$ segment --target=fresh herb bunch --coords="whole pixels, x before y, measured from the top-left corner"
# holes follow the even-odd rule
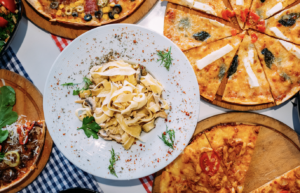
[[[85,83],[84,87],[80,89],[78,88],[75,90],[73,90],[73,95],[79,95],[81,91],[86,90],[88,90],[90,85],[91,85],[93,84],[91,80],[89,78],[85,77],[83,79],[84,85]],[[65,84],[61,84],[61,86],[74,86],[80,84],[78,83],[63,83]]]
[[[175,133],[175,131],[173,130],[168,130],[168,128],[166,125],[166,131],[162,133],[162,137],[159,136],[160,139],[168,146],[173,149],[174,149]],[[168,138],[167,136],[168,134]]]
[[[97,134],[101,128],[95,121],[94,117],[92,115],[91,117],[87,116],[88,117],[84,117],[83,122],[83,123],[82,127],[81,127],[76,130],[80,130],[80,129],[84,130],[85,135],[86,135],[89,139],[92,135],[94,139],[98,139],[99,138]]]
[[[113,147],[111,151],[111,156],[110,161],[109,159],[110,164],[108,168],[111,174],[115,175],[114,176],[118,177],[116,174],[114,166],[115,162],[118,161],[119,157],[119,156],[115,154]]]
[[[171,46],[168,52],[164,51],[157,51],[157,56],[158,54],[159,58],[157,61],[161,61],[161,64],[160,65],[164,64],[163,65],[169,72],[169,69],[172,63],[173,58],[171,56]]]
[[[18,18],[18,15],[13,13],[10,13],[6,15],[3,13],[4,14],[0,14],[0,16],[7,20],[8,22],[7,26],[4,28],[0,28],[0,51],[1,51],[3,47],[6,43],[5,40],[10,36],[14,29],[16,24],[15,24],[13,20],[13,15],[15,18],[17,22]]]

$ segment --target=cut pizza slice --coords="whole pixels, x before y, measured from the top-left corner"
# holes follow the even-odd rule
[[[202,0],[166,0],[169,2],[181,5],[197,10],[204,12],[208,14],[212,15],[228,20],[228,18],[224,18],[223,15],[224,15],[224,11],[227,10],[227,9],[223,1],[224,0],[216,0],[212,1]],[[227,16],[232,17],[231,15],[226,16],[229,17]]]
[[[182,50],[186,50],[203,45],[204,44],[216,41],[232,35],[232,33],[236,33],[236,29],[232,28],[221,23],[217,21],[209,19],[196,15],[190,14],[180,10],[169,8],[166,12],[164,23],[164,35],[172,41]]]
[[[163,172],[160,184],[160,193],[187,191],[185,192],[194,192],[223,193],[229,193],[234,192],[228,179],[224,172],[219,159],[217,155],[210,146],[207,139],[204,134],[201,133],[195,138],[191,144],[187,146],[182,154],[174,160],[171,164],[166,167],[166,171]]]
[[[254,43],[268,81],[270,85],[272,94],[275,101],[277,105],[281,104],[290,98],[300,90],[300,47],[288,42],[281,40],[276,39],[263,34],[250,31],[250,35],[257,36],[257,41]]]
[[[253,0],[230,0],[230,2],[237,17],[237,20],[239,25],[241,29],[243,29],[247,18],[248,16],[249,11],[252,1]]]
[[[245,177],[249,167],[259,131],[260,130],[260,126],[240,124],[222,124],[214,127],[210,130],[205,132],[206,135],[211,146],[217,154],[222,162],[221,162],[231,184],[237,193],[242,193],[244,187]]]
[[[298,166],[298,167],[294,169],[289,171],[281,176],[280,176],[266,184],[253,191],[249,192],[252,193],[265,193],[269,192],[280,193],[287,193],[300,192],[300,166]]]
[[[242,39],[243,33],[235,36],[223,39],[200,47],[194,48],[190,50],[184,52],[191,64],[193,68],[197,78],[198,83],[201,96],[211,101],[215,99],[216,94],[223,78],[227,71],[236,53]]]
[[[297,5],[290,8],[266,20],[266,28],[265,33],[269,35],[274,36],[281,39],[293,42],[293,43],[300,44],[300,38],[299,34],[300,30],[300,4],[297,4]]]
[[[228,80],[223,96],[222,100],[233,103],[250,105],[266,103],[274,102],[270,89],[270,86],[266,78],[259,60],[255,47],[253,43],[255,39],[251,40],[250,36],[246,35],[243,40],[239,48],[239,50],[232,63],[229,69],[228,74]]]

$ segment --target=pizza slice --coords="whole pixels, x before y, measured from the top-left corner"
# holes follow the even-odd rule
[[[193,68],[197,78],[198,83],[201,96],[211,101],[215,99],[216,94],[221,82],[229,67],[237,51],[239,46],[242,39],[243,33],[235,36],[223,39],[200,47],[194,48],[190,50],[184,52],[191,64]]]
[[[222,167],[221,166],[220,161],[217,155],[210,146],[204,134],[201,133],[195,138],[191,144],[186,147],[182,154],[166,167],[166,171],[163,172],[160,184],[160,193],[175,192],[192,192],[227,193],[234,192],[226,176]]]
[[[300,34],[299,36],[300,30],[300,4],[297,4],[297,5],[290,8],[266,20],[266,28],[265,33],[269,35],[274,36],[281,39],[293,42],[293,43],[300,44]]]
[[[235,13],[236,14],[238,23],[241,29],[243,29],[247,18],[248,16],[249,11],[252,1],[253,0],[230,0],[231,6],[232,6]]]
[[[223,18],[224,13],[225,10],[227,9],[223,1],[224,0],[216,0],[212,1],[202,0],[166,0],[168,1],[172,3],[173,3],[189,7],[190,8],[204,12],[208,14],[213,15],[218,17]],[[224,19],[228,20],[228,18],[224,18]]]
[[[166,12],[164,23],[164,35],[172,41],[182,50],[186,50],[203,45],[204,44],[216,41],[232,35],[233,32],[236,33],[236,30],[217,21],[209,19],[196,15],[191,14],[175,9],[169,8]]]
[[[240,46],[237,54],[234,58],[228,72],[228,80],[223,96],[222,100],[233,103],[252,105],[257,104],[267,103],[274,102],[270,89],[270,86],[266,78],[258,57],[255,47],[253,43],[254,39],[251,40],[250,36],[246,35],[243,40]]]
[[[298,167],[294,169],[289,171],[281,176],[280,176],[268,183],[251,192],[252,193],[265,193],[269,192],[280,193],[287,193],[300,192],[300,166],[298,166]]]
[[[222,124],[212,128],[211,130],[205,132],[206,135],[211,146],[217,154],[222,161],[221,162],[231,184],[238,193],[242,193],[244,187],[245,177],[249,167],[257,138],[260,128],[260,126],[240,124]]]
[[[300,47],[288,42],[281,40],[276,39],[263,34],[250,31],[250,34],[257,37],[257,41],[254,43],[268,81],[270,85],[272,94],[275,101],[277,105],[281,104],[290,98],[300,90]]]

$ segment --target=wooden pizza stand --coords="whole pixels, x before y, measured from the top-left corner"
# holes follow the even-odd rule
[[[255,147],[250,166],[246,176],[244,192],[249,192],[257,188],[296,167],[300,165],[300,147],[299,136],[291,128],[279,121],[267,116],[254,113],[233,112],[231,113],[221,114],[203,120],[199,122],[194,133],[194,136],[212,127],[221,123],[231,123],[229,122],[248,123],[261,125],[261,127]],[[162,171],[159,171],[155,177],[153,187],[153,193],[160,193],[160,180]]]
[[[15,90],[16,94],[16,103],[12,110],[16,111],[20,115],[26,115],[26,120],[45,120],[43,110],[43,96],[38,90],[30,81],[23,77],[13,72],[7,70],[1,69],[0,72],[0,79],[4,80],[6,85],[11,87]],[[7,193],[13,193],[17,192],[21,190],[27,186],[36,179],[37,176],[41,173],[48,161],[51,153],[53,142],[51,137],[46,127],[45,140],[42,150],[36,163],[36,168],[25,178],[19,182],[9,189],[4,191]]]

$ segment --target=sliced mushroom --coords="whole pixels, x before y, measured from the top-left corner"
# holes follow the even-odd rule
[[[168,116],[166,112],[164,111],[160,111],[155,114],[155,118],[160,117],[166,119],[168,118]]]
[[[106,132],[106,131],[102,129],[102,131],[101,129],[99,133],[102,138],[106,140],[112,140],[112,138],[109,138],[111,137],[107,134],[110,132]]]
[[[122,139],[121,135],[110,135],[110,137],[119,143],[122,143]]]
[[[94,99],[90,97],[86,99],[85,98],[85,103],[90,107],[92,112],[94,112],[96,108],[96,104],[94,100],[92,100]]]

